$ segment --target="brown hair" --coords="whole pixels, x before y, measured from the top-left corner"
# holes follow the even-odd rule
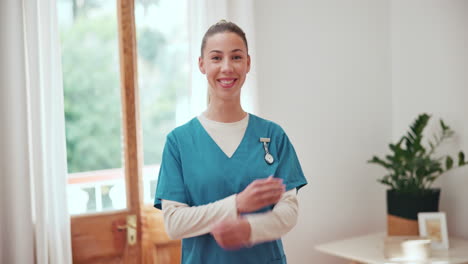
[[[204,36],[202,40],[201,51],[201,56],[203,56],[203,51],[206,45],[206,42],[208,38],[218,33],[229,32],[234,33],[240,37],[241,37],[244,42],[248,53],[248,46],[246,37],[244,32],[239,26],[232,22],[227,21],[223,19],[211,26],[207,31]]]

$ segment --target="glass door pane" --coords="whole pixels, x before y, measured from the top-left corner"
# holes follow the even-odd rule
[[[188,18],[187,1],[159,0],[155,1],[135,1],[135,13],[137,36],[138,58],[138,79],[140,94],[140,114],[143,133],[143,141],[144,163],[143,174],[144,200],[147,204],[153,202],[163,147],[165,142],[166,135],[175,127],[187,121],[193,115],[189,110],[190,88],[189,83],[190,63],[187,16]]]
[[[115,0],[58,0],[57,4],[62,53],[62,61],[67,148],[69,209],[71,214],[78,214],[105,211],[126,208],[125,176],[122,167],[122,125],[118,38],[116,4]]]

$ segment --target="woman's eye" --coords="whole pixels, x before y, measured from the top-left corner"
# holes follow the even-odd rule
[[[242,56],[234,56],[233,58],[234,60],[238,60],[242,59]]]
[[[218,56],[214,56],[216,57],[212,57],[212,60],[219,60],[222,58]]]

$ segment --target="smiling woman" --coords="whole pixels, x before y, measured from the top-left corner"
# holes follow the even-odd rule
[[[209,90],[210,100],[216,98],[227,100],[238,100],[234,103],[240,106],[240,91],[245,81],[245,77],[250,70],[250,65],[251,61],[248,52],[248,46],[245,34],[240,28],[232,24],[221,21],[209,29],[206,33],[202,41],[201,50],[201,55],[199,59],[199,67],[201,72],[205,74],[209,84]],[[214,106],[215,103],[210,101],[210,105]],[[216,33],[226,32],[226,34],[218,34]],[[207,43],[208,37],[211,40]]]
[[[206,111],[185,124],[174,129],[167,137],[162,160],[155,200],[155,207],[163,209],[166,229],[170,237],[182,240],[182,263],[269,263],[286,264],[286,258],[280,238],[292,229],[297,222],[298,206],[296,192],[307,183],[293,147],[285,133],[279,125],[244,111],[241,105],[241,90],[250,69],[251,61],[244,32],[236,24],[222,20],[209,28],[202,42],[201,55],[198,62],[201,73],[205,74],[208,81],[210,100]]]
[[[205,48],[207,52],[200,57],[199,62],[200,71],[205,74],[209,84],[209,93],[212,100],[239,100],[236,103],[240,105],[240,94],[241,88],[245,81],[246,76],[250,69],[250,59],[245,42],[235,33],[227,33],[213,35]]]

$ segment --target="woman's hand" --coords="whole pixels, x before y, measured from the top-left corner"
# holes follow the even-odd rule
[[[230,219],[222,221],[214,226],[211,231],[211,233],[220,247],[229,250],[234,250],[239,249],[248,245],[251,233],[251,228],[249,222],[244,218],[240,218],[234,219]]]
[[[280,178],[275,178],[272,176],[267,177],[269,178],[263,179],[259,179],[254,181],[250,184],[240,193],[236,197],[236,201],[238,213],[247,213],[254,212],[266,206],[272,205],[277,203],[280,199],[282,195],[285,191],[285,186]]]

